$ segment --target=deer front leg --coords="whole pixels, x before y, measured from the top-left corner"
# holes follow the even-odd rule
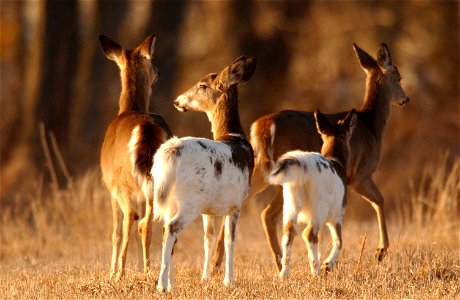
[[[318,234],[319,228],[313,224],[310,224],[310,225],[306,227],[302,234],[302,236],[305,242],[307,247],[310,267],[310,270],[313,275],[318,275],[320,271],[319,266],[318,252],[317,248],[318,244]]]
[[[217,242],[215,248],[214,255],[211,262],[212,268],[211,273],[216,273],[222,264],[224,256],[224,252],[225,250],[224,246],[225,226],[225,215],[222,220],[221,226],[217,240]]]
[[[215,217],[210,215],[207,215],[203,214],[202,217],[203,221],[204,233],[204,263],[202,277],[202,281],[205,281],[209,279],[210,271],[210,262],[211,254],[212,247],[214,243],[214,221]]]
[[[262,222],[265,233],[278,270],[278,272],[281,271],[282,266],[281,261],[282,254],[278,240],[276,227],[279,217],[283,210],[283,200],[282,196],[280,192],[280,188],[277,188],[277,194],[273,200],[268,205],[264,210],[261,215]]]
[[[234,245],[236,234],[236,228],[237,222],[239,218],[240,213],[240,209],[238,208],[226,216],[225,223],[225,240],[226,262],[226,266],[225,273],[224,282],[223,282],[225,286],[231,286],[234,280],[233,275],[233,263],[234,249]]]
[[[384,212],[384,199],[381,194],[374,182],[370,178],[353,187],[366,200],[371,204],[375,211],[377,216],[379,231],[379,242],[377,250],[375,256],[376,259],[380,262],[386,254],[389,246],[389,242]]]

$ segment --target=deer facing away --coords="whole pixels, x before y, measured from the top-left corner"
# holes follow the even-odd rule
[[[170,139],[159,148],[155,156],[152,172],[155,179],[154,186],[154,201],[155,219],[164,219],[164,230],[162,260],[157,289],[163,292],[173,289],[173,269],[171,259],[171,254],[176,238],[180,231],[201,214],[203,219],[205,239],[205,256],[202,280],[208,280],[210,273],[210,258],[214,237],[214,215],[225,215],[225,236],[226,266],[224,282],[226,286],[233,284],[233,252],[236,229],[242,203],[248,193],[253,166],[253,152],[250,144],[246,139],[239,119],[238,108],[237,86],[249,80],[255,71],[256,59],[242,56],[220,72],[207,75],[194,86],[175,100],[174,104],[177,109],[183,112],[190,110],[206,112],[211,123],[214,140],[190,137]]]
[[[153,179],[150,173],[153,161],[153,156],[158,147],[172,135],[168,126],[159,115],[148,113],[151,91],[159,76],[158,70],[154,63],[155,34],[150,36],[134,50],[123,49],[120,45],[101,34],[99,38],[103,52],[108,59],[115,61],[119,68],[122,86],[119,102],[119,109],[118,116],[111,121],[106,132],[101,151],[101,166],[104,183],[110,191],[113,215],[112,254],[110,277],[119,280],[124,274],[126,255],[132,224],[138,220],[144,209],[143,202],[147,202],[144,218],[138,222],[138,231],[142,238],[142,249],[144,272],[148,272],[149,260],[150,230],[149,225],[152,213],[153,197]]]
[[[370,203],[376,212],[379,231],[379,240],[376,257],[380,261],[386,254],[389,244],[384,212],[384,199],[373,180],[372,175],[379,164],[382,141],[390,110],[391,103],[401,106],[405,105],[409,100],[400,84],[401,77],[396,66],[393,65],[388,47],[382,44],[375,59],[355,44],[353,48],[360,64],[367,76],[364,101],[357,113],[357,124],[350,141],[350,159],[347,170],[347,182],[366,200]],[[309,112],[287,110],[261,117],[252,124],[250,141],[255,153],[255,165],[252,179],[252,183],[248,198],[250,198],[266,189],[269,185],[267,178],[276,160],[283,154],[291,150],[320,151],[322,143],[321,136],[317,133],[313,113]],[[281,251],[276,233],[276,225],[282,210],[282,199],[279,195],[269,203],[262,213],[261,218],[268,242],[274,257],[277,268],[281,271]],[[213,267],[218,268],[222,262],[223,252],[223,229],[221,229],[213,261]],[[332,122],[336,122],[345,116],[346,112],[324,115]]]
[[[346,203],[346,168],[350,150],[349,140],[356,124],[356,112],[354,108],[344,119],[335,124],[331,124],[329,120],[317,110],[315,114],[316,125],[323,141],[321,153],[296,150],[287,152],[278,159],[268,179],[271,184],[281,184],[283,188],[283,211],[282,266],[279,277],[286,280],[289,274],[292,243],[297,230],[298,219],[307,222],[307,226],[301,235],[307,245],[311,274],[319,274],[318,252],[317,248],[319,232],[325,221],[330,230],[332,239],[332,249],[329,256],[325,260],[321,268],[326,271],[331,270],[339,254],[342,244],[342,237],[341,232]]]

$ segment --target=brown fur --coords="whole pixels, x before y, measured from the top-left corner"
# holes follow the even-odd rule
[[[120,279],[123,275],[130,230],[133,222],[139,219],[135,199],[141,192],[141,184],[153,185],[150,173],[152,166],[153,156],[159,146],[172,135],[166,123],[160,116],[148,113],[149,101],[152,87],[158,78],[158,70],[153,63],[153,50],[155,38],[152,34],[142,44],[133,50],[126,50],[106,37],[100,35],[100,40],[103,51],[107,58],[115,61],[119,67],[122,86],[122,90],[119,100],[119,109],[118,116],[109,124],[101,150],[101,167],[103,179],[112,196],[113,221],[114,225],[113,236],[111,272],[111,278],[116,274],[116,279]],[[138,230],[142,237],[144,262],[144,272],[148,271],[148,250],[150,242],[150,232],[149,225],[152,212],[152,197],[144,194],[147,203],[144,219],[139,222]],[[134,128],[138,128],[138,135],[131,154],[128,146],[133,136]],[[120,225],[121,220],[119,212],[120,208],[123,213],[123,229]],[[122,245],[120,250],[121,235],[123,235]],[[135,177],[135,172],[141,175]],[[134,156],[134,166],[132,161]]]

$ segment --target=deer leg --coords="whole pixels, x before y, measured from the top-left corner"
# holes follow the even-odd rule
[[[202,281],[205,281],[209,279],[210,271],[211,273],[210,267],[210,263],[212,251],[212,247],[214,243],[214,223],[215,217],[210,215],[203,214],[202,217],[203,221],[204,233],[204,264],[202,276]]]
[[[315,275],[319,274],[320,269],[319,268],[318,249],[317,251],[318,241],[318,229],[316,225],[310,224],[310,225],[306,227],[302,234],[302,238],[303,238],[305,242],[307,247],[310,267],[310,270],[313,275]]]
[[[285,220],[283,220],[284,225],[283,226],[283,230],[282,247],[283,249],[281,262],[282,266],[281,270],[279,274],[280,279],[286,280],[288,278],[290,270],[290,262],[292,245],[296,232],[297,214],[292,214],[291,216],[287,216]]]
[[[123,277],[125,269],[126,256],[127,252],[130,234],[131,228],[134,221],[135,212],[130,208],[132,207],[128,207],[125,212],[124,210],[123,213],[123,236],[120,255],[119,254],[118,266],[119,264],[118,273],[116,279],[117,281],[121,279]]]
[[[157,285],[157,290],[161,292],[171,291],[173,288],[171,277],[174,278],[173,272],[172,259],[172,254],[174,245],[178,234],[182,229],[184,225],[180,217],[177,214],[171,221],[165,222],[164,232],[163,239],[162,260],[159,277]]]
[[[112,245],[112,256],[110,274],[110,279],[113,279],[115,275],[117,266],[118,252],[120,248],[121,236],[121,227],[122,219],[120,213],[120,208],[116,198],[112,197],[111,200],[113,216],[113,222]]]
[[[282,267],[281,260],[282,254],[278,240],[276,226],[283,209],[283,200],[282,196],[280,192],[280,188],[277,188],[277,194],[264,210],[261,215],[262,222],[265,233],[278,270],[280,272]]]
[[[234,245],[236,234],[236,227],[240,214],[240,209],[236,208],[227,215],[225,221],[225,241],[226,263],[225,274],[223,284],[228,287],[232,285],[234,280],[233,273],[233,263],[234,249]]]
[[[384,200],[380,192],[375,184],[372,179],[368,179],[358,184],[360,185],[355,186],[355,190],[366,200],[371,204],[375,211],[377,215],[378,224],[379,228],[379,242],[377,250],[375,256],[376,259],[380,262],[386,254],[389,246],[389,242],[384,212]]]
[[[339,222],[334,224],[332,223],[326,223],[329,228],[331,234],[332,240],[332,248],[330,254],[323,263],[321,267],[323,271],[327,272],[331,271],[334,265],[342,247],[342,236],[341,231],[342,227],[341,222]]]
[[[147,274],[149,270],[149,266],[150,262],[149,257],[149,252],[151,241],[151,229],[150,231],[153,208],[153,197],[150,195],[153,195],[153,191],[152,193],[145,193],[144,196],[146,200],[145,213],[143,218],[139,221],[138,226],[138,232],[142,239],[142,246],[143,266],[143,270],[144,274]]]
[[[215,273],[219,269],[222,264],[224,255],[224,246],[225,224],[225,216],[222,221],[215,249],[214,254],[211,265],[212,265],[212,273]],[[256,165],[253,171],[251,182],[251,186],[247,197],[244,202],[248,201],[268,187],[268,185],[265,181],[261,170]]]

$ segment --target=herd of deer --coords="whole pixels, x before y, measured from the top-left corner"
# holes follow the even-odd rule
[[[144,273],[149,271],[149,250],[152,219],[164,221],[162,260],[157,289],[162,292],[172,290],[174,285],[172,254],[178,233],[201,214],[204,228],[204,263],[202,280],[208,280],[213,269],[220,266],[226,253],[224,286],[233,284],[233,253],[237,222],[243,202],[273,185],[284,192],[271,201],[261,215],[265,232],[281,278],[288,278],[291,248],[298,221],[308,224],[301,235],[307,246],[311,272],[330,271],[342,247],[341,228],[346,205],[346,189],[349,184],[372,205],[377,215],[380,237],[376,257],[380,261],[386,253],[389,245],[384,213],[384,200],[372,178],[379,162],[382,139],[392,102],[401,106],[409,101],[400,84],[401,77],[396,67],[392,63],[387,45],[382,44],[375,59],[354,44],[354,49],[360,64],[367,75],[365,96],[361,109],[333,114],[287,110],[261,117],[252,124],[249,142],[246,137],[239,118],[237,86],[250,80],[255,71],[257,62],[255,58],[242,56],[218,73],[208,74],[173,102],[178,111],[201,111],[207,114],[212,126],[213,140],[193,137],[178,138],[173,136],[167,124],[161,116],[148,112],[152,88],[159,78],[159,72],[154,62],[155,35],[151,35],[134,50],[127,50],[105,36],[99,36],[104,54],[119,66],[122,84],[118,115],[108,126],[101,152],[101,165],[104,182],[110,191],[113,214],[113,245],[110,277],[119,280],[124,274],[127,248],[133,223],[138,220],[138,231],[141,237]],[[332,251],[320,267],[317,254],[318,233],[325,221],[331,231]],[[224,216],[217,244],[214,233],[214,216]],[[280,248],[276,231],[277,220],[283,213],[283,236]],[[216,242],[215,252],[212,258],[212,248]]]

